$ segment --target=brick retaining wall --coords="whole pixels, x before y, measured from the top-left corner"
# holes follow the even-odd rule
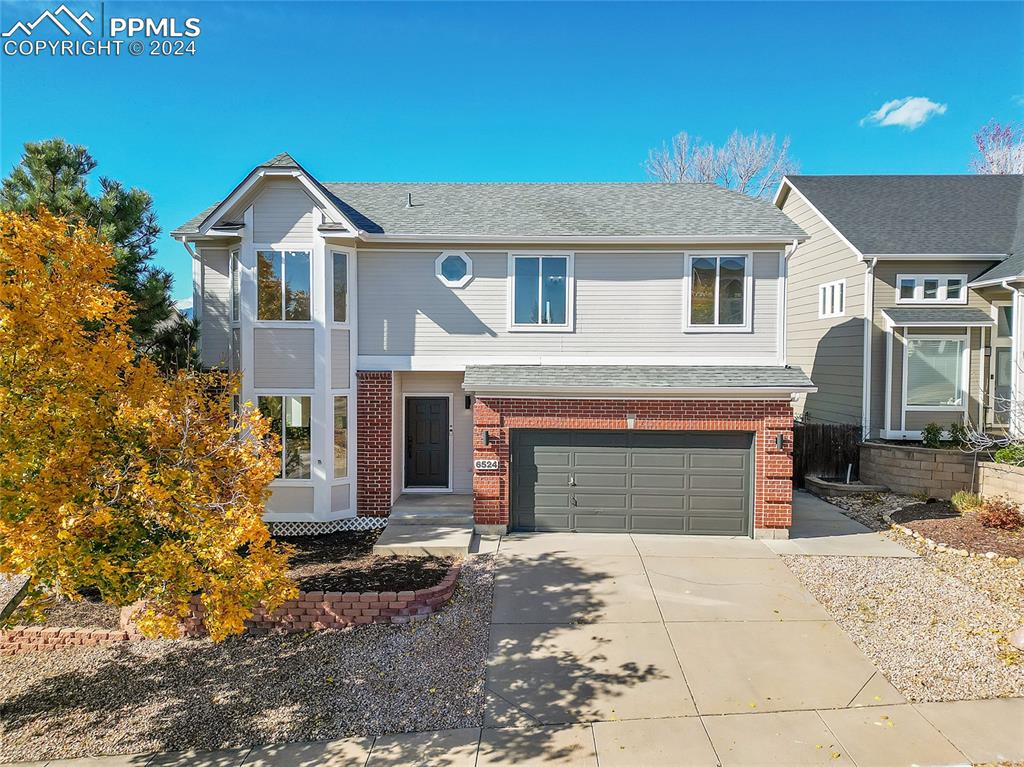
[[[920,494],[946,499],[959,490],[977,490],[978,484],[975,480],[975,455],[949,450],[868,442],[861,445],[860,460],[860,478],[863,483],[886,486],[895,492],[909,495]]]
[[[1024,467],[984,461],[978,463],[978,485],[981,494],[985,497],[1003,496],[1024,505]]]
[[[0,657],[35,651],[48,651],[83,646],[92,647],[139,640],[143,637],[134,631],[81,628],[69,628],[30,626],[16,626],[11,629],[0,632]]]

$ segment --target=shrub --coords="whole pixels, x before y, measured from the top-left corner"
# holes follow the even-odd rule
[[[932,448],[941,448],[942,427],[936,423],[932,422],[924,426],[922,430],[922,441],[925,447]]]
[[[981,523],[984,527],[1008,530],[1015,530],[1024,525],[1024,518],[1018,505],[1006,498],[994,498],[985,501],[978,515]]]
[[[1024,444],[1011,444],[996,451],[994,458],[997,463],[1001,463],[1021,466],[1024,465]]]
[[[962,514],[975,510],[982,506],[982,500],[980,496],[970,491],[962,490],[953,494],[951,498],[951,503],[958,512]]]
[[[959,422],[953,422],[949,428],[949,439],[957,448],[964,446],[967,441],[967,431],[963,424]]]

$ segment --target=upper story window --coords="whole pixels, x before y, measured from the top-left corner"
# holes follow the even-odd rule
[[[833,281],[819,286],[819,318],[827,318],[844,316],[845,310],[846,280]]]
[[[737,254],[709,255],[688,255],[687,264],[689,309],[687,319],[687,330],[750,330],[750,256]]]
[[[471,280],[473,275],[471,259],[463,252],[442,252],[435,261],[435,274],[440,281],[448,287],[457,288],[463,287]]]
[[[511,318],[510,329],[549,330],[570,330],[572,323],[572,292],[573,264],[571,255],[546,255],[511,255]]]
[[[337,323],[343,323],[347,321],[347,301],[348,287],[347,254],[343,252],[332,252],[333,284],[333,321]]]
[[[231,299],[231,319],[232,323],[238,323],[240,320],[240,276],[239,251],[232,251],[230,258],[230,277]]]
[[[897,303],[901,304],[914,303],[936,303],[967,304],[967,275],[922,275],[900,274],[897,278]]]
[[[257,320],[309,321],[311,317],[311,298],[310,253],[306,251],[282,251],[258,250],[257,255]]]

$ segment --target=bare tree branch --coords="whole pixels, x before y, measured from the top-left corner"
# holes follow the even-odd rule
[[[1024,128],[1011,124],[1003,125],[993,119],[975,134],[974,139],[979,153],[971,162],[971,167],[974,172],[980,174],[1003,175],[1024,173]]]

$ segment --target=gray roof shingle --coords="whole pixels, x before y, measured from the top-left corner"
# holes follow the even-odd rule
[[[768,390],[806,391],[814,390],[814,385],[800,369],[781,366],[660,366],[638,365],[470,365],[466,368],[463,388],[469,391],[530,391],[561,390],[578,392],[615,390],[676,391],[718,389],[757,388]]]
[[[796,175],[787,177],[791,184],[863,254],[1009,254],[1013,252],[1021,223],[1020,208],[1024,191],[1024,176],[1018,175],[833,175],[811,176]]]
[[[979,308],[929,307],[916,307],[912,308],[887,308],[882,311],[895,325],[902,326],[927,325],[943,325],[952,327],[970,325],[994,325],[995,321],[990,314]]]

